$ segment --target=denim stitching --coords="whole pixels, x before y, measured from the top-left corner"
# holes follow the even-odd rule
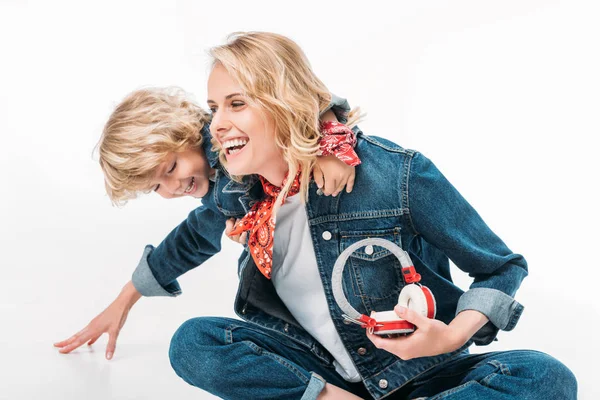
[[[395,147],[391,147],[378,141],[378,140],[373,137],[363,134],[362,137],[364,140],[370,142],[370,143],[387,150],[393,152],[403,154],[409,154],[411,150],[407,150],[399,146]]]
[[[291,364],[285,359],[273,353],[265,352],[265,356],[266,354],[269,358],[270,357],[284,366],[294,373],[302,382],[306,384],[311,380],[306,378],[306,377],[301,371]]]
[[[465,383],[465,384],[449,389],[430,398],[427,400],[437,400],[446,398],[451,395],[463,390],[475,384],[479,384],[479,382],[472,380],[470,381]]]
[[[510,370],[508,366],[496,360],[488,360],[483,363],[493,365],[497,370],[489,374],[483,378],[479,380],[472,380],[462,385],[447,390],[431,398],[430,400],[442,399],[452,394],[454,394],[474,384],[478,384],[482,385],[486,387],[490,387],[490,383],[492,379],[499,375],[498,370],[500,374],[509,376],[511,375]],[[476,368],[479,364],[474,367]]]
[[[507,325],[504,329],[505,331],[509,331],[513,329],[516,325],[524,309],[523,305],[518,304],[513,311],[512,316],[511,316]]]
[[[406,208],[407,212],[408,221],[415,235],[420,235],[416,228],[412,219],[410,208],[409,197],[409,182],[412,163],[418,154],[418,153],[413,157],[412,157],[405,163],[405,167],[403,172],[403,176],[401,181],[401,185],[404,184],[404,187],[400,190],[402,190],[402,206]]]
[[[232,331],[233,325],[231,325],[225,328],[225,343],[229,344],[233,344]]]
[[[391,217],[398,217],[407,214],[409,210],[401,209],[388,209],[386,210],[369,211],[359,212],[338,214],[323,216],[311,219],[309,219],[309,225],[317,225],[322,223],[335,222],[348,221],[362,219],[371,219]]]
[[[356,260],[361,260],[370,263],[374,263],[384,257],[392,255],[389,250],[385,249],[376,252],[369,256],[364,256],[354,253],[349,258],[351,269],[351,279],[354,278],[352,288],[354,292],[356,283],[358,293],[355,292],[354,295],[361,298],[366,309],[372,310],[371,301],[365,302],[365,300],[383,300],[397,295],[397,291],[390,291],[389,295],[383,297],[369,296],[365,290],[361,272],[361,263]],[[348,231],[339,233],[342,239],[356,238],[357,239],[368,237],[377,237],[386,238],[402,248],[402,243],[400,233],[400,228],[396,228],[379,230],[375,233],[367,231]],[[398,273],[399,270],[396,265],[396,279],[401,280],[402,278]],[[347,247],[346,241],[342,241],[342,250]],[[394,266],[398,261],[394,260]],[[390,240],[389,237],[394,237]]]
[[[389,396],[404,387],[408,384],[413,380],[419,377],[443,363],[449,361],[454,360],[459,354],[470,346],[474,342],[470,340],[458,349],[453,352],[446,358],[442,355],[432,357],[434,362],[430,366],[426,367],[415,376],[413,378],[406,381],[395,389],[388,392],[384,394],[380,397],[382,399]],[[387,371],[393,368],[396,363],[393,363],[384,369],[373,375],[364,379],[366,381],[370,380],[377,376],[380,376]],[[370,393],[373,390],[369,388],[369,385],[366,386]],[[432,398],[428,400],[434,400]]]

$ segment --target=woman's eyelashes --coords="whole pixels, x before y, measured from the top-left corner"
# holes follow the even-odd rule
[[[240,101],[233,101],[232,103],[231,101],[230,107],[233,109],[238,110],[246,105],[244,102]],[[214,106],[208,108],[211,114],[216,114],[218,110],[218,108]]]

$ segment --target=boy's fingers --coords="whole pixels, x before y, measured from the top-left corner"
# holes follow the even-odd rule
[[[68,339],[58,342],[54,343],[53,346],[56,347],[64,347],[70,339]]]
[[[60,342],[54,343],[55,348],[56,347],[64,347],[70,344],[79,338],[79,336],[86,332],[87,328],[88,329],[87,325],[86,328],[83,329],[69,338]]]
[[[348,193],[352,192],[355,180],[355,173],[353,172],[348,179],[348,180],[346,184],[346,192]]]
[[[114,353],[116,349],[116,343],[118,335],[118,332],[114,332],[110,333],[109,331],[109,339],[106,350],[106,359],[110,360],[111,359],[113,358]]]
[[[334,193],[337,186],[337,181],[335,180],[326,180],[324,184],[323,193],[327,196],[328,196]]]
[[[341,182],[338,186],[333,194],[333,197],[336,197],[343,189],[345,185],[345,182]]]
[[[247,241],[248,233],[246,230],[245,232],[240,235],[240,243],[243,245],[245,245]]]
[[[89,345],[87,346],[89,346],[93,345],[102,334],[98,334],[98,335],[94,337],[90,340],[89,340],[87,344]]]
[[[322,188],[324,183],[323,173],[322,172],[318,165],[315,165],[314,169],[313,167],[313,176],[317,185],[318,188]]]
[[[60,349],[59,352],[63,354],[67,354],[79,347],[88,341],[92,336],[91,334],[87,333],[86,334],[80,335],[75,338],[68,344]]]

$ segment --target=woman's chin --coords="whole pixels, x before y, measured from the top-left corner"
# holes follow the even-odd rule
[[[230,175],[239,176],[248,175],[252,173],[250,171],[249,173],[249,168],[241,163],[237,162],[239,160],[235,160],[233,161],[228,163],[226,167],[227,170]]]

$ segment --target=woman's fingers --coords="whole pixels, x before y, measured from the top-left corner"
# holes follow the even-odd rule
[[[226,225],[225,232],[228,237],[233,228],[235,223],[235,219],[233,218],[231,218],[226,221]]]
[[[232,237],[231,232],[234,227],[239,221],[239,219],[231,218],[226,221],[226,228],[225,232],[227,236],[228,237],[235,242],[242,244],[245,244],[245,242],[247,238],[247,233],[246,231],[241,233],[242,234],[234,235]]]

